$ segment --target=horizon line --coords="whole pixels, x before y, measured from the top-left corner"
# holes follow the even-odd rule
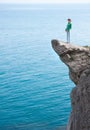
[[[38,3],[34,2],[0,2],[0,4],[90,4],[90,2],[36,2]]]

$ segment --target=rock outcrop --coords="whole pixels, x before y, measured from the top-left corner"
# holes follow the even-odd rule
[[[85,47],[77,46],[56,40],[52,40],[52,46],[55,51],[59,56],[62,61],[69,67],[69,75],[72,81],[75,83],[76,87],[74,87],[70,95],[71,97],[71,101],[72,109],[70,117],[67,125],[67,129],[65,130],[90,130],[90,49],[89,47]]]

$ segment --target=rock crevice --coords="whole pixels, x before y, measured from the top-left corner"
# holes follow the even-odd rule
[[[59,56],[62,61],[68,66],[69,70],[69,75],[71,79],[76,85],[76,87],[74,87],[70,95],[71,97],[71,102],[72,110],[67,127],[67,130],[90,130],[90,48],[88,47],[75,46],[75,45],[64,43],[66,42],[59,41],[55,39],[55,40],[51,40],[52,46],[55,51]]]

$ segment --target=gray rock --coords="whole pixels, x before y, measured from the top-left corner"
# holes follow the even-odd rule
[[[73,88],[72,91],[70,95],[71,99],[71,103],[72,109],[71,113],[67,126],[67,130],[90,130],[90,49],[89,47],[85,47],[77,46],[56,40],[52,40],[52,46],[55,51],[59,56],[62,61],[69,67],[69,75],[71,79],[76,85],[77,86]]]

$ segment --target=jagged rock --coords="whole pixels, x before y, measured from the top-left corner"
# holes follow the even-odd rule
[[[77,46],[63,42],[56,40],[52,40],[52,46],[55,51],[59,56],[62,61],[69,67],[69,75],[71,79],[76,85],[77,86],[73,88],[71,94],[70,93],[71,99],[72,111],[68,122],[67,129],[68,130],[90,130],[90,49],[89,47],[85,47]]]

